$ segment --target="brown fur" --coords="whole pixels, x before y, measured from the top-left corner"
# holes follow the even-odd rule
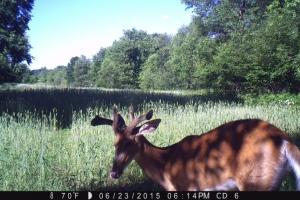
[[[155,147],[148,142],[144,137],[138,141],[141,147],[135,159],[141,167],[148,175],[168,189],[169,185],[164,185],[164,182],[171,183],[170,189],[174,187],[177,190],[187,190],[190,188],[194,188],[198,190],[202,190],[206,188],[211,188],[229,179],[234,179],[238,185],[238,189],[245,190],[269,190],[276,189],[279,185],[273,182],[277,171],[272,166],[277,165],[284,167],[286,160],[281,160],[280,146],[284,140],[290,140],[282,131],[268,123],[260,120],[240,120],[225,124],[202,135],[198,136],[189,136],[177,143],[167,148],[161,148]],[[168,177],[168,181],[161,178]]]
[[[116,131],[116,140],[119,145],[126,140],[132,141],[126,147],[126,151],[130,153],[132,157],[144,171],[148,176],[161,185],[167,190],[179,190],[183,191],[192,190],[213,190],[231,181],[235,184],[233,188],[225,188],[235,190],[274,190],[279,188],[283,176],[287,169],[288,160],[286,156],[286,151],[283,151],[285,142],[289,143],[287,149],[296,160],[300,162],[300,154],[298,149],[284,132],[267,122],[257,119],[249,119],[230,122],[222,125],[208,132],[201,135],[192,135],[186,137],[177,143],[165,148],[156,147],[149,142],[144,136],[134,136],[133,132],[128,133],[125,128],[123,133]],[[123,165],[128,165],[129,159]],[[135,133],[141,127],[137,127]]]

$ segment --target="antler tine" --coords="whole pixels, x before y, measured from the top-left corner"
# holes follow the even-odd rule
[[[113,116],[113,120],[116,120],[118,115],[118,112],[117,107],[115,104],[113,107],[113,114],[112,112]]]
[[[134,108],[132,104],[131,104],[129,108],[129,112],[130,120],[133,121],[135,117],[134,116]]]
[[[113,115],[117,114],[118,113],[117,108],[117,106],[115,105],[113,105]]]
[[[138,124],[142,122],[142,121],[149,120],[152,118],[153,114],[153,110],[152,109],[146,113],[142,115],[141,115],[133,120],[130,125],[131,128],[135,128]]]

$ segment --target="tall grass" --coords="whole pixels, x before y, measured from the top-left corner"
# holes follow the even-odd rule
[[[139,90],[117,90],[74,88],[41,88],[33,89],[29,88],[21,89],[0,89],[0,115],[4,112],[13,115],[16,113],[23,113],[28,111],[35,115],[35,117],[41,118],[44,115],[55,114],[57,126],[61,128],[69,128],[72,123],[72,114],[79,111],[86,113],[89,108],[96,109],[100,107],[111,107],[114,105],[121,107],[127,106],[131,104],[135,105],[138,110],[146,103],[152,102],[176,105],[197,104],[201,102],[214,101],[212,102],[224,101],[237,102],[238,98],[233,95],[219,95],[214,94],[206,95],[188,92],[187,94],[173,92],[169,93],[157,92],[146,92]]]
[[[146,183],[143,187],[147,190],[160,189],[154,184],[149,184],[138,166],[133,162],[128,167],[120,180],[112,181],[108,176],[114,152],[113,144],[114,136],[110,126],[92,127],[89,122],[96,113],[106,117],[111,117],[111,105],[98,105],[98,106],[72,112],[72,125],[67,129],[60,129],[56,126],[57,122],[55,111],[37,117],[31,112],[25,112],[21,114],[15,113],[14,115],[3,112],[0,118],[0,190],[70,190],[105,189],[119,188],[130,189],[130,185],[135,185],[135,189],[139,188],[139,183]],[[227,121],[245,118],[261,118],[272,123],[288,133],[294,138],[300,135],[300,111],[297,107],[281,105],[271,105],[249,106],[236,103],[216,102],[211,101],[200,103],[191,102],[184,104],[169,103],[154,101],[140,105],[139,112],[145,111],[151,108],[154,110],[154,118],[161,118],[162,122],[155,134],[147,136],[152,143],[158,146],[167,146],[178,141],[187,135],[203,133]],[[119,106],[121,112],[128,122],[127,106]],[[288,190],[293,188],[290,182],[285,181],[282,188]]]

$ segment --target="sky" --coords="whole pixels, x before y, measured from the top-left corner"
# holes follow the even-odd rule
[[[192,16],[192,10],[186,10],[185,5],[181,3],[181,0],[36,0],[32,13],[32,18],[29,24],[29,30],[27,33],[32,48],[30,52],[34,59],[29,67],[32,69],[37,69],[42,67],[46,67],[52,69],[60,65],[66,65],[72,57],[77,56],[84,55],[90,58],[98,52],[101,47],[107,47],[111,45],[114,40],[118,40],[122,35],[124,30],[135,28],[138,30],[143,30],[149,33],[166,33],[174,35],[179,28],[190,23]]]

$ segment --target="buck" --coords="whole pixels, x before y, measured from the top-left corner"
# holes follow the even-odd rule
[[[177,143],[167,147],[157,147],[151,144],[144,136],[144,134],[151,133],[158,127],[161,120],[159,119],[150,120],[153,114],[152,110],[135,118],[133,111],[130,111],[131,123],[127,126],[121,115],[114,109],[113,116],[113,120],[97,116],[91,121],[91,125],[111,125],[115,135],[115,155],[112,168],[110,174],[111,178],[118,179],[122,174],[127,165],[134,159],[148,176],[168,191],[219,190],[254,190],[259,191],[274,190],[278,189],[285,174],[291,168],[296,176],[297,190],[300,190],[300,152],[296,145],[292,143],[291,139],[282,131],[268,122],[257,119],[249,119],[233,121],[222,125],[206,133],[199,135],[191,135],[186,137]],[[140,125],[142,121],[147,121]]]

